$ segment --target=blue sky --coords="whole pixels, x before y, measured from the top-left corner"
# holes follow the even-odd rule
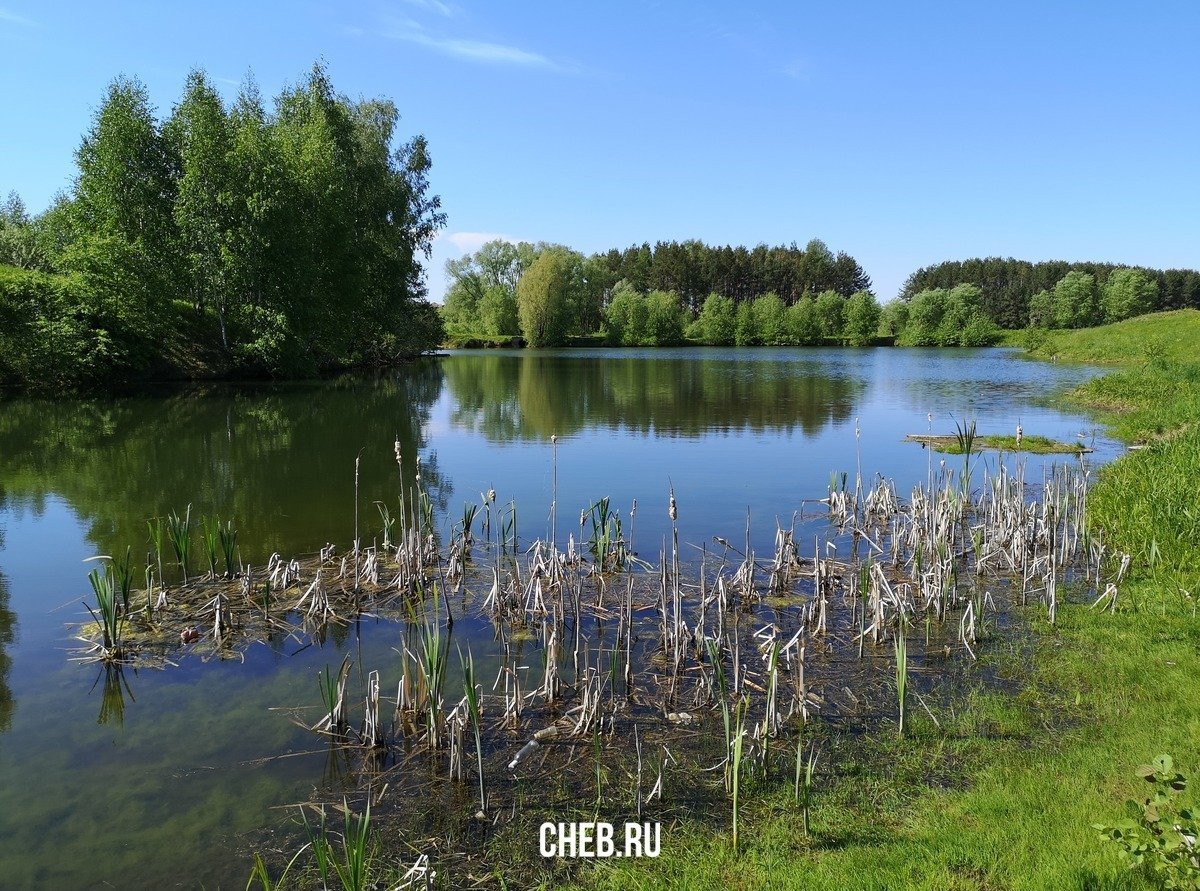
[[[991,255],[1125,262],[1159,267],[1200,265],[1200,184],[1196,155],[1200,125],[1200,3],[1124,3],[608,3],[403,0],[374,3],[63,3],[0,0],[0,193],[14,188],[37,211],[73,176],[72,155],[108,80],[120,73],[141,77],[164,115],[179,95],[189,68],[204,67],[231,99],[248,70],[269,97],[323,56],[337,88],[352,96],[390,96],[402,111],[402,133],[425,133],[433,155],[432,183],[450,220],[436,245],[430,291],[441,292],[441,263],[491,236],[560,242],[588,252],[648,241],[692,238],[734,244],[805,242],[814,236],[860,260],[883,300],[893,296],[913,269],[939,260]]]

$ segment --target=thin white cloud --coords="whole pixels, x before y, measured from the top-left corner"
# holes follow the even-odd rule
[[[556,68],[556,64],[543,55],[511,46],[483,41],[447,38],[435,38],[421,35],[413,41],[459,58],[477,61],[501,63],[532,67]]]
[[[452,57],[488,64],[499,64],[564,71],[566,67],[541,54],[510,45],[486,41],[440,36],[430,33],[423,25],[407,17],[392,16],[381,31],[381,36],[394,40],[415,44]]]
[[[37,23],[30,19],[12,12],[7,9],[0,7],[0,20],[9,22],[20,25],[32,26]]]
[[[440,0],[402,0],[406,3],[411,6],[435,12],[445,17],[452,17],[454,13],[451,7]]]

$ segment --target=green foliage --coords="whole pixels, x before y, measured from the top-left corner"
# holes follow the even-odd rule
[[[681,344],[684,334],[684,313],[677,295],[672,292],[655,291],[645,294],[637,291],[626,281],[620,281],[614,289],[604,314],[606,326],[605,338],[608,343],[630,346],[667,346]]]
[[[753,324],[758,340],[761,344],[771,346],[787,343],[786,330],[786,306],[780,297],[772,291],[752,301]]]
[[[745,301],[737,305],[735,321],[735,345],[740,346],[746,346],[761,345],[762,342],[757,328],[757,322],[753,308],[752,301]]]
[[[515,291],[496,285],[488,288],[479,304],[479,313],[485,332],[492,335],[513,336],[520,333],[520,326]]]
[[[787,311],[787,324],[789,343],[796,345],[806,346],[820,344],[822,340],[822,328],[815,301],[806,293]]]
[[[627,280],[637,290],[645,292],[656,290],[676,292],[688,313],[698,315],[710,294],[717,293],[739,305],[768,293],[775,293],[787,304],[792,304],[804,293],[831,290],[844,297],[870,288],[870,279],[854,258],[844,252],[833,252],[819,240],[813,239],[802,249],[797,244],[774,246],[760,245],[753,247],[710,246],[698,241],[645,243],[622,250],[611,250],[592,258],[606,270],[609,281]]]
[[[1158,283],[1140,269],[1125,268],[1112,271],[1102,290],[1102,301],[1104,322],[1113,323],[1135,316],[1151,312],[1158,301]]]
[[[901,299],[908,301],[921,290],[950,289],[964,281],[978,284],[984,294],[980,309],[1002,328],[1055,327],[1044,305],[1035,305],[1034,299],[1043,293],[1050,294],[1058,282],[1070,272],[1092,275],[1102,296],[1110,277],[1125,268],[1110,263],[1049,261],[1036,263],[1010,258],[991,257],[945,262],[922,268],[909,277],[900,294]],[[1189,269],[1154,270],[1142,268],[1136,271],[1156,285],[1155,299],[1145,312],[1200,307],[1200,271]]]
[[[1094,276],[1081,271],[1071,271],[1056,283],[1052,292],[1052,298],[1055,326],[1061,328],[1082,328],[1095,324],[1099,319],[1099,308],[1097,302]]]
[[[836,291],[828,290],[818,294],[816,300],[816,310],[822,337],[829,339],[839,339],[843,336],[844,320],[844,300]]]
[[[55,275],[0,266],[0,384],[23,385],[54,391],[77,384],[100,381],[125,363],[125,354],[116,343],[98,309],[87,299],[77,275]]]
[[[981,311],[977,310],[969,315],[958,336],[959,345],[965,347],[981,347],[995,345],[1001,339],[1001,332],[997,324]]]
[[[0,265],[7,265],[22,269],[47,269],[48,259],[37,230],[18,194],[14,191],[10,193],[5,201],[0,207]]]
[[[682,343],[684,318],[678,295],[673,292],[653,291],[646,295],[646,330],[644,340],[645,345],[658,346],[670,346]]]
[[[895,299],[884,305],[881,312],[880,330],[888,336],[897,337],[903,332],[909,320],[909,304],[901,299]]]
[[[502,240],[493,240],[484,244],[472,254],[447,261],[445,270],[450,282],[445,299],[443,314],[448,332],[452,335],[462,334],[515,335],[520,333],[516,299],[516,288],[522,274],[544,247],[523,243],[519,245]]]
[[[897,337],[897,343],[906,346],[984,346],[996,343],[1000,336],[999,329],[980,308],[982,293],[975,285],[961,284],[949,290],[937,289],[921,292],[913,296],[908,306],[907,318]],[[893,313],[893,323],[900,317]]]
[[[1032,328],[1048,328],[1053,327],[1055,322],[1054,299],[1049,290],[1043,290],[1030,297],[1028,311],[1028,325]]]
[[[521,331],[530,347],[544,347],[561,346],[566,340],[572,326],[574,288],[577,283],[577,268],[581,259],[578,254],[566,248],[555,246],[542,251],[520,278],[516,288],[516,298]]]
[[[626,280],[622,280],[614,287],[608,304],[604,311],[606,340],[609,344],[616,345],[634,343],[638,332],[644,328],[644,321],[645,304],[639,292]]]
[[[112,82],[76,154],[78,173],[73,192],[35,221],[12,199],[0,214],[0,255],[24,267],[49,266],[70,278],[34,299],[20,297],[21,346],[1,360],[4,379],[24,386],[88,386],[158,372],[305,374],[361,364],[383,365],[433,346],[441,325],[423,300],[423,271],[419,259],[444,221],[437,198],[428,195],[429,152],[421,136],[396,146],[397,109],[387,100],[352,101],[335,93],[324,68],[318,64],[300,84],[283,92],[268,114],[252,84],[228,107],[201,71],[189,74],[182,99],[160,124],[143,84],[123,77]]]
[[[119,589],[117,578],[110,560],[104,564],[103,571],[96,569],[89,572],[89,580],[96,599],[97,609],[87,608],[99,626],[101,633],[102,657],[106,659],[120,659],[123,632],[125,621],[117,595]]]
[[[697,320],[698,328],[696,338],[706,344],[721,346],[733,345],[736,337],[737,318],[735,304],[730,298],[711,292],[706,299]]]
[[[1200,887],[1200,849],[1197,841],[1200,836],[1200,821],[1191,809],[1178,807],[1176,799],[1186,787],[1186,778],[1175,770],[1173,759],[1165,754],[1157,757],[1152,764],[1140,766],[1135,773],[1151,786],[1151,795],[1139,801],[1126,801],[1127,818],[1113,825],[1094,824],[1102,838],[1115,842],[1130,868],[1147,872],[1168,889],[1195,889]]]
[[[847,342],[852,346],[865,346],[870,344],[877,335],[882,313],[879,304],[870,292],[859,291],[849,297],[845,304],[845,319],[844,332]]]

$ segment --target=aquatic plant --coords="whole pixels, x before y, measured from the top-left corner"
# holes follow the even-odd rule
[[[101,632],[100,657],[106,661],[120,659],[122,654],[122,640],[125,619],[120,610],[117,599],[117,584],[112,564],[108,558],[102,558],[107,561],[102,568],[93,569],[88,577],[94,593],[97,605],[94,611],[90,605],[84,604],[98,625]]]
[[[588,543],[588,548],[593,557],[596,566],[602,571],[619,571],[625,568],[627,553],[623,538],[619,512],[610,509],[610,499],[605,496],[591,506],[589,516],[592,531]]]
[[[749,706],[749,697],[744,697],[739,701],[737,709],[736,732],[734,737],[731,756],[732,770],[732,842],[735,856],[739,849],[739,803],[741,764],[743,755],[743,742],[746,735],[745,722]]]
[[[898,734],[903,737],[905,731],[906,699],[908,675],[907,648],[905,630],[902,625],[897,632],[894,643],[896,687],[899,713]]]
[[[380,515],[382,526],[381,533],[383,549],[391,549],[394,543],[393,536],[396,524],[396,518],[392,517],[386,504],[381,501],[375,501],[374,503]]]
[[[209,579],[215,579],[217,575],[218,554],[220,546],[220,536],[219,532],[220,522],[216,516],[201,517],[201,541],[204,546],[209,568]]]
[[[373,857],[371,841],[371,809],[369,800],[362,815],[354,815],[345,799],[343,803],[344,817],[344,826],[342,838],[342,858],[332,857],[330,861],[344,891],[366,891],[370,886],[371,865]]]
[[[224,524],[218,523],[217,530],[222,553],[226,568],[226,577],[232,579],[235,575],[237,531],[233,526],[232,520],[225,520]]]
[[[465,661],[460,650],[459,655],[463,676],[464,691],[470,717],[474,732],[476,746],[477,766],[479,778],[480,812],[487,813],[487,795],[485,781],[481,731],[481,720],[478,693],[476,687],[473,658],[469,647]]]
[[[962,492],[969,494],[970,490],[971,464],[971,457],[974,449],[977,436],[977,422],[973,419],[965,423],[955,422],[955,442],[958,452],[964,456],[964,463],[962,477]]]
[[[817,756],[817,751],[815,746],[811,749],[807,761],[803,760],[803,736],[797,740],[794,787],[795,799],[801,808],[802,816],[802,824],[804,835],[808,837],[810,830],[810,808],[813,784],[813,777]]]
[[[332,675],[327,665],[323,673],[318,671],[318,684],[322,702],[326,710],[326,716],[316,727],[339,735],[345,733],[348,725],[345,704],[345,687],[352,663],[348,655],[346,656],[337,675]]]
[[[464,503],[461,524],[461,533],[465,544],[469,545],[473,542],[472,530],[473,524],[480,506],[472,503]]]
[[[160,584],[165,584],[165,578],[163,570],[163,554],[166,531],[166,526],[162,518],[156,517],[147,521],[149,536],[153,549],[153,554],[157,565]]]
[[[130,612],[129,601],[133,578],[132,565],[132,553],[131,548],[127,546],[124,557],[119,560],[111,560],[115,576],[116,586],[120,590],[122,614],[127,616]]]
[[[181,569],[184,583],[186,584],[191,543],[191,524],[190,513],[191,505],[189,504],[182,519],[174,510],[166,519],[166,533]]]

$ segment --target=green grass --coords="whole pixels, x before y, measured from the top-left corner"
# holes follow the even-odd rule
[[[983,449],[1038,454],[1075,454],[1089,449],[1084,443],[1076,442],[1067,443],[1038,435],[1024,435],[1019,448],[1014,435],[980,435],[976,436],[971,445],[972,453]],[[913,435],[909,439],[927,444],[938,452],[957,455],[964,453],[965,448],[956,436],[939,436]]]
[[[790,782],[741,803],[738,853],[728,843],[727,831],[690,824],[665,829],[660,859],[589,864],[577,878],[582,887],[645,888],[674,887],[1113,889],[1156,887],[1146,875],[1130,872],[1092,824],[1117,822],[1124,815],[1123,802],[1141,791],[1134,769],[1166,751],[1193,781],[1200,772],[1200,630],[1195,598],[1200,592],[1200,426],[1200,372],[1190,356],[1200,333],[1200,311],[1155,314],[1104,328],[1053,335],[1050,356],[1090,361],[1123,361],[1132,366],[1066,394],[1066,402],[1093,408],[1124,438],[1153,443],[1103,469],[1090,498],[1089,523],[1109,545],[1133,554],[1134,563],[1113,615],[1078,604],[1061,607],[1055,627],[1032,618],[1033,653],[992,654],[998,672],[1023,679],[1019,694],[973,693],[950,712],[937,713],[940,727],[920,711],[910,714],[904,739],[882,727],[865,738],[829,737],[814,784],[810,834],[806,836]]]
[[[1041,343],[1029,351],[1038,358],[1063,362],[1122,365],[1147,363],[1156,359],[1172,362],[1195,362],[1196,343],[1200,341],[1200,310],[1187,309],[1143,315],[1121,322],[1087,329],[1047,332]],[[1020,332],[1016,337],[1028,337],[1027,332]]]

